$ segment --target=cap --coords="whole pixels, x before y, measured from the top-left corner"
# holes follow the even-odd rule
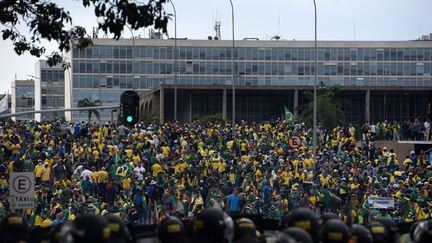
[[[255,224],[251,219],[245,218],[238,218],[234,223],[234,240],[237,240],[242,238],[246,236],[256,237],[257,235],[257,230]]]
[[[382,217],[377,219],[377,221],[381,223],[385,226],[389,233],[390,238],[389,241],[390,243],[398,241],[400,236],[399,231],[399,229],[394,221],[389,218],[384,218]]]
[[[297,242],[304,243],[313,243],[313,242],[312,238],[308,232],[301,228],[295,227],[288,227],[283,230],[284,233],[290,236],[296,240]]]
[[[115,242],[120,243],[124,243],[129,241],[130,239],[130,234],[128,229],[122,220],[117,216],[111,214],[107,214],[106,216],[105,214],[105,218],[108,222],[108,226],[110,230],[110,243],[114,243]]]
[[[29,239],[30,235],[30,230],[27,219],[22,215],[20,214],[15,213],[11,213],[7,215],[6,215],[1,222],[0,230],[1,236],[0,238],[2,242],[5,241],[25,241]]]
[[[320,226],[318,218],[313,212],[313,211],[308,208],[299,208],[290,212],[287,216],[283,218],[282,222],[282,226],[285,227],[298,227],[303,229],[307,231],[311,236],[314,242],[318,242],[319,238],[318,231],[319,233]]]
[[[350,237],[350,232],[348,226],[339,219],[330,219],[323,225],[322,230],[322,242],[325,243],[345,243],[349,241],[351,236]]]
[[[371,222],[371,223],[367,225],[367,227],[370,231],[374,240],[374,243],[383,243],[388,242],[390,238],[389,235],[388,231],[385,226],[381,223],[377,221],[373,222]]]
[[[373,238],[371,233],[365,226],[357,224],[353,224],[351,230],[351,236],[353,240],[358,243],[373,243]]]
[[[110,231],[107,220],[101,216],[99,216],[92,214],[88,214],[84,215],[81,215],[76,218],[73,223],[73,226],[76,232],[74,235],[75,242],[108,242],[110,235]]]
[[[167,218],[160,223],[158,227],[158,236],[159,240],[163,243],[168,242],[183,242],[182,240],[184,236],[184,227],[182,221],[176,217],[172,216]]]

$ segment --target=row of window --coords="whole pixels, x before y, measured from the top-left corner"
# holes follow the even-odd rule
[[[326,63],[320,62],[318,66],[318,75],[367,75],[418,76],[429,76],[432,72],[432,63],[410,63],[406,62],[402,63],[365,62],[349,63],[348,62]],[[96,73],[106,74],[110,73],[117,74],[174,74],[174,64],[165,62],[142,61],[133,63],[132,61],[108,61],[101,63],[97,61],[85,61],[74,61],[73,70],[74,73]],[[307,63],[303,62],[283,63],[259,62],[239,62],[235,64],[235,73],[242,75],[314,75],[315,66],[313,62]],[[231,75],[231,63],[223,61],[221,62],[178,62],[177,74]]]
[[[172,76],[168,79],[164,77],[136,77],[120,75],[108,76],[76,75],[74,77],[73,88],[80,88],[85,89],[89,88],[105,90],[108,89],[149,89],[158,87],[160,83],[169,84],[175,84]],[[432,82],[431,78],[416,77],[406,78],[397,78],[393,77],[373,78],[319,77],[319,79],[330,85],[353,86],[421,86],[430,86]],[[310,86],[314,84],[314,77],[294,77],[290,78],[284,77],[238,77],[236,80],[236,85],[256,85],[260,86],[277,85],[291,85]],[[178,84],[183,85],[228,85],[232,82],[229,77],[199,76],[178,76]]]
[[[64,82],[64,70],[60,69],[42,69],[41,72],[41,77],[40,77],[42,82]]]
[[[176,55],[180,59],[209,60],[230,60],[232,49],[229,47],[178,47],[177,55],[174,51],[174,47],[170,46],[162,46],[158,47],[148,46],[94,46],[83,49],[73,48],[73,58],[116,59],[139,59],[143,58],[150,59],[174,59]],[[428,61],[432,60],[432,48],[318,48],[318,60],[335,61]],[[235,60],[242,60],[314,60],[315,55],[314,48],[263,48],[239,47],[235,49]]]

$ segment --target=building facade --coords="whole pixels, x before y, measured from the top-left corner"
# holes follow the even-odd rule
[[[15,80],[12,82],[11,97],[11,112],[14,113],[27,111],[31,111],[35,109],[35,91],[34,87],[35,83],[34,80]],[[29,114],[11,118],[15,121],[29,121],[34,120],[34,114]]]
[[[65,92],[65,80],[64,75],[69,72],[66,71],[59,65],[51,67],[47,64],[46,60],[39,60],[35,65],[35,74],[34,79],[35,83],[34,87],[35,93],[35,110],[60,109],[65,107],[65,100],[64,96]],[[55,113],[38,113],[34,114],[34,119],[37,121],[42,121],[44,120],[49,121],[61,119],[65,119],[64,112],[57,112]]]
[[[231,68],[232,42],[227,40],[177,40],[177,53],[174,47],[174,40],[148,39],[122,39],[118,41],[107,39],[93,39],[93,46],[80,50],[74,48],[66,55],[72,65],[71,75],[65,75],[66,81],[65,89],[66,107],[76,107],[79,100],[85,98],[102,101],[102,105],[114,105],[119,103],[120,94],[126,90],[135,90],[143,94],[148,91],[142,98],[142,112],[153,112],[161,121],[174,120],[174,90],[178,90],[177,105],[179,121],[188,121],[196,117],[219,113],[229,120],[232,112],[232,73]],[[402,120],[427,117],[428,92],[432,87],[432,41],[319,41],[318,46],[318,80],[328,86],[339,85],[342,91],[337,95],[351,105],[345,107],[346,120],[358,124],[368,121],[389,120]],[[234,65],[236,97],[236,120],[260,121],[282,117],[284,105],[296,113],[301,112],[301,107],[307,102],[303,93],[314,88],[314,62],[315,58],[313,41],[258,41],[244,40],[235,42]],[[66,119],[77,121],[85,119],[86,113],[68,112]],[[101,113],[101,121],[110,120],[110,110]]]

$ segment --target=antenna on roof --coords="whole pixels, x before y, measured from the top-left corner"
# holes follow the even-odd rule
[[[217,18],[216,16],[216,18],[214,28],[215,32],[215,36],[214,39],[216,40],[220,40],[221,38],[221,22],[220,18],[218,21]],[[217,13],[215,14],[217,15]]]
[[[353,20],[353,25],[354,37],[354,41],[356,41],[356,29],[355,20]]]
[[[278,28],[277,35],[280,36],[280,10],[278,13]]]
[[[278,13],[278,25],[277,34],[273,36],[270,37],[270,40],[274,40],[279,41],[281,38],[279,32],[280,34],[280,10]]]

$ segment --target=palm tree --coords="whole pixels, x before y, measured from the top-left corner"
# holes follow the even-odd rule
[[[90,98],[85,98],[83,99],[78,101],[78,107],[90,107],[101,106],[102,104],[103,103],[99,100],[93,100]],[[88,112],[88,123],[89,121],[90,123],[92,114],[94,114],[97,119],[99,119],[100,115],[98,110],[83,110],[79,112]]]

